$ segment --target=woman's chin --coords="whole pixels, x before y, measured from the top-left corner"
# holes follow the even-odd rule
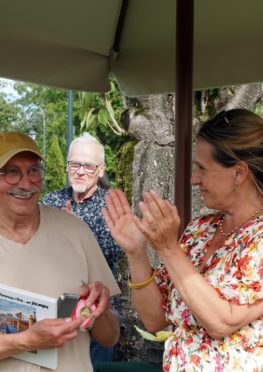
[[[222,208],[219,208],[214,202],[210,201],[211,202],[205,202],[204,200],[204,204],[207,209],[216,210],[222,210]]]
[[[208,197],[203,196],[203,202],[206,208],[211,209],[215,209],[215,203]]]

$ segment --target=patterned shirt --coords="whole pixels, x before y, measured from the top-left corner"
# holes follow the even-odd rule
[[[163,371],[181,371],[194,372],[205,371],[230,372],[235,371],[250,372],[263,372],[263,316],[257,319],[231,334],[220,339],[212,339],[204,328],[194,317],[175,288],[164,265],[160,263],[156,279],[163,296],[163,305],[166,312],[166,320],[174,325],[173,335],[165,343]],[[237,231],[227,238],[223,244],[208,260],[202,272],[203,278],[217,291],[218,295],[227,301],[231,301],[239,305],[252,304],[263,299],[263,215],[247,222]],[[199,217],[189,224],[180,241],[181,247],[197,269],[201,265],[202,261],[217,228],[220,218],[220,214],[210,214],[206,216]]]
[[[115,278],[118,282],[118,267],[119,259],[123,256],[123,252],[113,239],[108,228],[101,209],[106,206],[104,198],[108,191],[98,186],[97,190],[93,194],[92,196],[78,203],[76,203],[73,197],[72,188],[68,187],[48,193],[40,202],[45,205],[50,205],[56,208],[60,209],[65,207],[67,201],[70,201],[73,214],[79,217],[88,224],[96,239]],[[123,317],[120,305],[120,300],[118,297],[114,297],[113,302],[114,306],[120,313],[122,322],[123,324]]]

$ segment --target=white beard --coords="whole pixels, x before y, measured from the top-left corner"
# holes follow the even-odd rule
[[[85,193],[87,191],[88,187],[86,185],[80,184],[72,184],[72,188],[74,192],[79,193]]]

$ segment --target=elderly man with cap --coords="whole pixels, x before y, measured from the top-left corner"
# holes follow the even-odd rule
[[[32,327],[22,332],[11,334],[0,334],[0,371],[25,371],[36,372],[45,371],[46,368],[10,357],[25,351],[34,351],[42,349],[59,348],[57,372],[88,371],[93,371],[87,350],[90,342],[90,333],[102,344],[108,347],[112,346],[117,342],[119,334],[119,321],[117,312],[110,306],[109,297],[119,293],[119,288],[92,233],[82,221],[70,214],[51,207],[37,204],[41,192],[43,171],[41,164],[42,157],[34,141],[26,135],[18,132],[0,132],[0,260],[1,264],[0,277],[0,284],[6,285],[51,297],[57,298],[64,292],[78,293],[87,297],[87,305],[97,302],[97,308],[94,313],[95,319],[93,326],[90,332],[77,332],[83,321],[83,317],[75,320],[57,318],[37,321]]]

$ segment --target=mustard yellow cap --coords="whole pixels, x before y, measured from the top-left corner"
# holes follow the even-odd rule
[[[0,131],[0,168],[4,166],[13,156],[21,152],[31,152],[37,155],[40,159],[44,160],[35,142],[27,135],[23,133],[15,131]]]

